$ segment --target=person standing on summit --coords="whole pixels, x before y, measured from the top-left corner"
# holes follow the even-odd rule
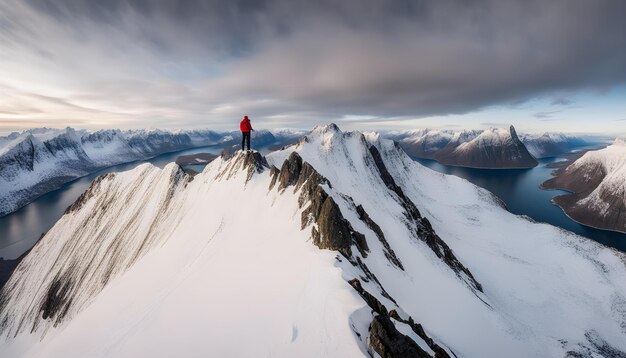
[[[242,133],[242,152],[244,149],[244,144],[248,143],[247,144],[247,150],[250,150],[250,135],[252,130],[253,132],[253,129],[251,125],[250,120],[247,115],[246,115],[240,123],[240,129]]]

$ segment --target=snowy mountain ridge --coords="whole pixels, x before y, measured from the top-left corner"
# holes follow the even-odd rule
[[[510,137],[510,131],[502,128],[490,128],[485,130],[465,130],[457,131],[453,130],[423,129],[400,132],[389,132],[384,136],[398,141],[408,154],[414,157],[428,159],[443,159],[456,148],[481,136],[485,144],[496,146],[500,145]],[[531,155],[537,159],[565,154],[578,147],[588,145],[588,141],[579,136],[553,132],[548,132],[540,134],[519,133],[519,140],[524,144]]]
[[[203,146],[218,145],[229,147],[236,145],[239,136],[232,132],[221,133],[209,130],[195,130],[170,132],[161,130],[100,130],[96,131],[76,130],[72,128],[59,129],[38,128],[0,138],[0,216],[5,215],[28,203],[38,196],[58,188],[64,183],[103,168],[118,164],[147,159],[163,153]],[[275,135],[268,131],[258,131],[255,135],[255,145],[281,145],[286,142],[293,141],[300,136],[300,132],[281,131]]]
[[[479,133],[475,132],[457,132],[446,146],[442,150],[437,152],[435,157],[440,163],[450,165],[480,168],[527,168],[537,166],[537,161],[528,151],[523,143],[519,139],[513,125],[509,129],[495,128],[490,128]]]
[[[172,163],[162,170],[146,164],[129,171],[99,177],[24,259],[0,294],[0,354],[15,357],[146,356],[165,357],[175,355],[293,356],[520,357],[621,355],[626,349],[626,259],[623,254],[554,227],[532,222],[507,212],[490,193],[459,178],[436,173],[414,162],[395,144],[376,135],[341,131],[335,125],[319,126],[294,145],[264,157],[255,152],[217,158],[193,178]]]
[[[553,198],[554,203],[561,207],[568,215],[578,222],[594,227],[617,231],[626,232],[626,142],[620,139],[616,139],[613,144],[599,150],[588,151],[581,157],[564,168],[556,171],[555,177],[545,182],[543,186],[547,188],[563,188],[573,193]]]

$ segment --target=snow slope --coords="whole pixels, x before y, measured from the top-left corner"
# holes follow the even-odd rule
[[[603,149],[588,152],[565,168],[556,172],[556,176],[542,185],[547,188],[563,188],[572,192],[572,194],[557,197],[552,200],[558,205],[571,217],[578,222],[595,227],[623,232],[626,232],[626,142],[617,138],[613,144]]]
[[[17,357],[146,356],[324,356],[349,357],[373,355],[404,356],[511,357],[620,356],[626,349],[626,274],[625,255],[549,225],[534,223],[508,213],[490,193],[459,178],[439,174],[414,162],[391,141],[380,139],[379,135],[340,131],[335,125],[318,127],[297,144],[263,157],[252,153],[217,158],[193,179],[173,164],[161,170],[145,164],[131,171],[100,177],[33,249],[23,261],[0,294],[0,355]]]

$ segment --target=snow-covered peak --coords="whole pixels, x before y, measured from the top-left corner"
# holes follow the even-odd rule
[[[339,132],[340,133],[341,131],[337,125],[333,123],[328,124],[316,126],[312,131],[312,134],[320,134],[335,133]]]
[[[613,143],[612,145],[619,146],[626,146],[626,140],[618,138],[616,138]]]
[[[468,141],[463,141],[457,148],[458,151],[466,151],[476,147],[483,149],[487,147],[497,148],[512,142],[518,136],[513,137],[514,129],[512,125],[510,130],[502,128],[490,128],[485,130],[477,136]]]
[[[623,178],[624,185],[626,185],[626,142],[620,139],[616,139],[613,144],[599,150],[589,151],[580,158],[570,165],[572,168],[596,163],[600,163],[605,170],[607,174],[611,173],[615,174],[619,172],[621,178]]]

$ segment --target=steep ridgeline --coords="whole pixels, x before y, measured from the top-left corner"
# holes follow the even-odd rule
[[[5,215],[27,204],[40,195],[59,188],[62,184],[103,168],[118,164],[147,159],[163,153],[203,146],[216,145],[225,148],[238,148],[240,144],[240,132],[224,132],[220,133],[209,130],[195,130],[171,132],[158,130],[147,131],[143,130],[122,131],[118,130],[101,130],[93,132],[79,131],[69,128],[62,130],[41,128],[13,134],[6,137],[0,137],[0,216]],[[295,142],[303,134],[298,131],[283,130],[274,132],[260,130],[254,132],[253,143],[256,148],[267,147],[278,148]]]
[[[511,126],[509,130],[492,128],[484,131],[473,139],[459,142],[453,137],[448,145],[436,154],[436,158],[441,164],[479,168],[531,168],[538,164],[536,160],[528,151],[525,146],[519,139],[513,126]]]
[[[542,187],[546,189],[564,189],[573,193],[553,198],[553,202],[564,210],[566,214],[576,221],[583,224],[598,228],[618,231],[626,233],[626,143],[618,138],[613,144],[603,149],[585,153],[582,157],[565,167],[557,170],[554,177],[543,183]]]
[[[424,130],[390,134],[385,137],[398,141],[407,154],[414,158],[434,159],[443,164],[448,165],[478,168],[490,168],[494,169],[507,168],[530,168],[537,165],[536,159],[530,154],[525,145],[518,136],[513,126],[508,129],[491,128],[483,131],[471,130],[456,131],[436,130]]]
[[[87,174],[112,165],[150,158],[162,153],[194,147],[218,143],[222,138],[221,134],[211,131],[168,132],[162,131],[138,131],[102,130],[94,132],[76,131],[70,127],[63,130],[49,129],[39,129],[13,134],[0,140],[0,216],[5,215],[27,204],[40,195],[59,188],[62,184]]]
[[[355,132],[341,132],[334,124],[317,128],[292,146],[263,157],[258,153],[240,153],[215,159],[193,178],[172,163],[162,170],[146,164],[131,171],[99,177],[21,262],[0,293],[0,355],[13,357],[156,356],[219,356],[452,357],[621,356],[626,349],[626,271],[624,255],[548,225],[535,223],[508,213],[490,193],[458,178],[438,174],[415,163],[391,141]]]

